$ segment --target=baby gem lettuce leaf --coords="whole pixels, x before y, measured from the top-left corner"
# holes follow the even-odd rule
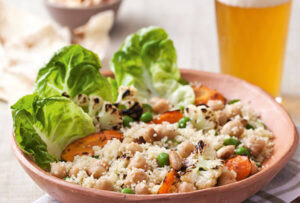
[[[98,56],[94,53],[84,48],[79,45],[71,45],[63,48],[54,55],[45,67],[41,68],[39,71],[35,85],[35,93],[42,97],[46,97],[62,95],[62,93],[66,93],[73,98],[79,94],[96,95],[101,97],[107,101],[112,101],[113,98],[110,85],[107,80],[99,71],[101,64]]]
[[[113,101],[116,101],[118,96],[118,86],[116,80],[110,77],[107,78],[107,79],[111,86],[111,90],[113,98]]]
[[[83,110],[70,100],[64,97],[57,97],[41,98],[35,95],[27,95],[20,99],[17,103],[12,106],[12,114],[14,122],[14,133],[18,144],[22,150],[26,153],[33,155],[35,161],[41,168],[50,170],[50,163],[60,158],[61,153],[67,145],[73,141],[90,134],[96,131],[91,118]]]
[[[140,29],[137,33],[131,35],[126,38],[121,47],[114,55],[111,61],[111,68],[115,75],[116,81],[118,86],[135,86],[139,91],[139,99],[142,100],[148,99],[154,96],[158,96],[166,98],[170,100],[173,105],[185,105],[194,103],[195,97],[193,90],[190,86],[185,84],[184,80],[181,79],[179,70],[177,64],[177,60],[176,51],[172,41],[169,38],[167,33],[162,28],[154,27]]]
[[[35,162],[42,168],[46,170],[50,170],[50,163],[56,160],[56,159],[53,155],[49,154],[47,150],[47,146],[43,140],[42,140],[34,127],[32,112],[32,104],[34,99],[34,95],[28,95],[19,100],[13,107],[12,105],[13,112],[14,128],[14,132],[15,138],[19,146],[24,152],[33,156]],[[23,106],[25,108],[22,108],[22,104]]]

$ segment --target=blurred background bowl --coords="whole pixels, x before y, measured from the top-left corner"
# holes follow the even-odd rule
[[[94,15],[104,11],[111,10],[114,12],[114,18],[115,20],[122,0],[111,0],[101,3],[101,4],[89,7],[70,7],[59,4],[52,3],[48,0],[44,0],[44,3],[48,11],[53,19],[58,23],[63,26],[66,26],[72,29],[73,29],[80,26],[84,24]]]

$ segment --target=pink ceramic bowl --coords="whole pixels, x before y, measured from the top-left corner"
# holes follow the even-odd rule
[[[208,202],[212,203],[216,202],[241,202],[256,193],[274,177],[284,166],[293,155],[298,145],[298,137],[296,129],[288,113],[267,93],[261,89],[242,80],[231,76],[194,70],[181,70],[183,78],[191,82],[196,81],[215,89],[221,92],[227,99],[235,99],[239,98],[244,103],[250,105],[252,109],[260,114],[262,119],[273,133],[275,137],[274,142],[275,143],[273,156],[263,164],[264,169],[258,173],[246,179],[232,184],[187,193],[156,195],[133,195],[87,188],[74,184],[70,183],[49,175],[48,173],[42,170],[26,155],[20,150],[15,141],[14,136],[12,136],[12,148],[19,162],[31,178],[46,192],[58,200],[62,202],[82,203],[83,202],[123,202],[190,202]],[[112,76],[111,72],[108,71],[103,74],[107,76]]]

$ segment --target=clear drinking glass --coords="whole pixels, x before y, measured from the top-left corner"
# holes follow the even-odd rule
[[[221,72],[239,77],[259,86],[266,90],[275,97],[280,96],[280,88],[282,72],[290,14],[292,0],[215,0],[216,15],[218,34]]]

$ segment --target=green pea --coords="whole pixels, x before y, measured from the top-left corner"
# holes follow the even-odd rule
[[[134,191],[130,188],[125,188],[121,190],[121,193],[130,194],[134,194]]]
[[[124,116],[123,119],[123,125],[126,127],[130,127],[130,123],[135,121],[134,120],[134,119],[128,116]]]
[[[225,146],[229,145],[233,145],[238,146],[240,143],[240,141],[234,138],[230,137],[231,138],[225,138],[223,142],[223,143]]]
[[[178,122],[178,127],[181,128],[185,128],[188,121],[190,121],[190,118],[188,117],[185,117],[181,118]]]
[[[252,125],[248,124],[244,127],[247,129],[255,129]]]
[[[171,164],[169,162],[169,154],[163,152],[159,154],[157,158],[158,162],[158,165],[161,167],[165,167],[163,166]]]
[[[142,104],[143,112],[148,112],[152,113],[153,111],[152,107],[150,106],[152,105],[146,104]]]
[[[166,141],[171,142],[176,144],[180,144],[182,142],[175,140],[177,139],[169,139]]]
[[[235,100],[231,100],[227,103],[229,104],[233,104],[236,103],[240,101],[239,99],[233,99]]]
[[[247,148],[242,147],[238,147],[235,151],[235,154],[240,155],[245,155],[250,156],[250,154]]]
[[[150,112],[146,112],[142,114],[140,118],[140,120],[146,123],[151,121],[153,118],[151,113]]]
[[[184,111],[184,106],[180,105],[179,104],[178,108],[183,114]]]

